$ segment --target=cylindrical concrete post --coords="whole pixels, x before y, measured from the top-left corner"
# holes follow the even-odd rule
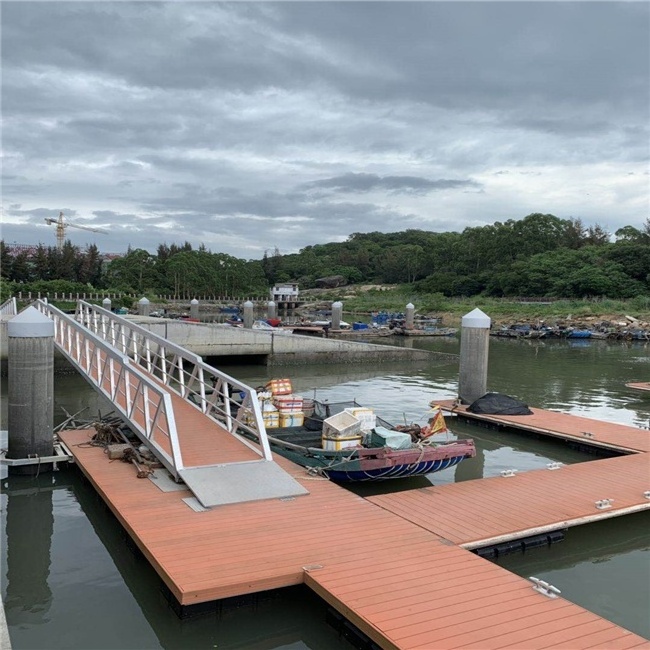
[[[243,316],[244,328],[251,329],[253,325],[253,310],[254,306],[252,302],[248,300],[244,303],[243,308]]]
[[[487,391],[487,383],[489,335],[491,319],[478,308],[463,316],[461,323],[460,361],[459,384],[459,397],[462,403],[468,404],[483,396]]]
[[[414,325],[414,321],[415,307],[411,302],[406,305],[405,320],[405,329],[413,329]]]
[[[102,302],[102,307],[108,311],[111,311],[112,304],[110,298],[104,298]]]
[[[342,318],[342,314],[343,306],[341,302],[337,301],[332,304],[332,311],[331,330],[340,330],[340,325]]]
[[[277,307],[275,302],[271,300],[267,304],[267,317],[270,319],[274,318],[273,319],[277,317]]]
[[[146,297],[142,297],[138,303],[138,314],[142,316],[149,316],[150,310],[150,301]]]
[[[8,342],[8,430],[9,434],[7,458],[16,459],[53,456],[53,384],[54,322],[33,307],[29,307],[8,322],[7,326]],[[34,475],[52,470],[52,463],[11,467],[10,474]]]
[[[198,320],[199,318],[199,301],[196,299],[192,299],[190,303],[190,318]]]

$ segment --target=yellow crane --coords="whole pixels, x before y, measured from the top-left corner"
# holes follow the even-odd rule
[[[65,232],[67,227],[73,227],[103,234],[108,234],[108,232],[104,230],[90,227],[64,221],[64,216],[63,212],[60,212],[58,219],[46,218],[44,219],[46,223],[55,225],[56,229],[57,249],[62,250],[65,238]]]

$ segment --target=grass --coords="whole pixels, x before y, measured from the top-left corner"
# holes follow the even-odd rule
[[[530,303],[523,303],[504,298],[488,298],[479,296],[470,298],[448,298],[440,294],[417,294],[409,293],[402,288],[356,292],[351,286],[318,295],[319,300],[340,300],[343,304],[345,313],[367,314],[374,311],[404,312],[407,304],[412,303],[416,309],[416,313],[423,315],[446,315],[445,324],[459,323],[462,316],[478,307],[495,321],[536,320],[555,321],[555,320],[595,318],[608,319],[623,319],[627,315],[635,317],[641,321],[650,322],[650,297],[639,297],[626,301],[604,299],[590,300],[559,300],[548,304],[536,302]]]

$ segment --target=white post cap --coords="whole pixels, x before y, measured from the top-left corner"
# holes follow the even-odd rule
[[[275,306],[276,303],[272,300],[271,299],[268,303],[268,306]]]
[[[150,304],[150,302],[146,297],[142,297],[138,302],[138,304],[147,305],[145,304]]]
[[[337,301],[332,304],[332,308],[342,308],[342,302],[338,301]]]
[[[244,303],[244,307],[253,307],[253,303],[249,300]]]
[[[198,305],[199,303],[200,302],[196,299],[192,299],[190,303],[192,305]]]
[[[7,322],[7,331],[8,337],[15,338],[40,338],[53,337],[55,333],[54,321],[43,314],[33,307],[31,305]]]
[[[461,324],[462,327],[475,328],[489,329],[491,324],[491,319],[482,311],[478,308],[477,308],[462,317]]]
[[[414,305],[410,302],[406,305],[406,309],[414,309]]]

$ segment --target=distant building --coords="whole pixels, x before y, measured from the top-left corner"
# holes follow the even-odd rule
[[[275,302],[278,307],[293,308],[298,304],[299,294],[298,284],[292,283],[285,283],[283,284],[277,284],[270,289],[270,298]]]

